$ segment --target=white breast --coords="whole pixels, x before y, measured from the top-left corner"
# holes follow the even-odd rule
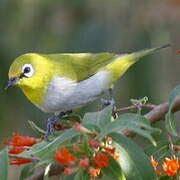
[[[70,79],[62,77],[56,77],[51,81],[47,90],[46,97],[44,102],[42,105],[38,105],[43,111],[50,112],[54,112],[65,111],[77,108],[82,106],[89,102],[93,101],[101,94],[106,90],[110,87],[109,86],[111,74],[110,72],[106,70],[102,70],[89,78],[78,83]]]

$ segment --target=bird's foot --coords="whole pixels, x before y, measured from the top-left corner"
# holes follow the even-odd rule
[[[101,101],[102,109],[106,107],[107,106],[112,105],[113,107],[113,111],[117,110],[116,109],[115,102],[114,98],[110,98],[112,99],[101,99]]]
[[[103,99],[102,97],[101,102],[102,106],[105,107],[109,105],[113,105],[114,106],[115,105],[115,101],[112,97],[112,99]]]
[[[44,139],[48,141],[50,139],[48,139],[50,135],[52,135],[54,132],[54,127],[56,123],[60,118],[61,120],[63,116],[67,114],[63,112],[62,112],[58,114],[56,114],[48,118],[47,123],[47,128],[46,133]]]
[[[109,88],[108,92],[109,90],[109,95],[110,99],[101,99],[101,104],[103,109],[104,108],[109,105],[112,105],[113,106],[113,110],[116,110],[115,101],[113,97],[113,90],[114,89],[110,88]]]

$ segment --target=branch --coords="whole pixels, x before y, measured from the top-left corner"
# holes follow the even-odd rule
[[[155,123],[161,120],[163,120],[167,112],[168,112],[169,106],[168,102],[166,102],[164,103],[159,105],[155,105],[147,104],[142,105],[142,107],[149,109],[151,111],[144,115],[151,123]],[[56,176],[61,174],[63,170],[63,166],[59,165],[55,164],[57,165],[53,165],[50,171],[50,172],[49,176],[53,176],[56,175]],[[42,170],[35,173],[35,174],[25,180],[43,180],[44,170]],[[132,106],[127,107],[119,109],[115,112],[121,113],[128,112],[137,109],[137,106],[132,105]],[[176,112],[180,110],[180,98],[176,99],[176,100],[172,109],[173,112]],[[128,136],[133,136],[137,134],[132,131],[129,131],[127,130],[122,133]],[[179,146],[178,149],[179,151]],[[177,147],[176,148],[177,150]]]
[[[170,103],[166,102],[165,103],[155,106],[151,111],[144,115],[144,117],[146,117],[151,123],[155,123],[159,121],[164,120],[165,116],[169,109],[169,104]],[[180,110],[180,98],[176,99],[176,100],[172,109],[172,112],[176,112]],[[132,131],[127,130],[122,133],[128,136],[133,136],[136,134]]]
[[[139,108],[135,105],[131,105],[133,106],[130,106],[122,108],[116,110],[115,112],[119,114],[128,112],[133,111],[138,109]],[[142,108],[147,108],[145,109],[151,110],[155,108],[156,106],[157,105],[149,104],[144,104],[140,105]]]

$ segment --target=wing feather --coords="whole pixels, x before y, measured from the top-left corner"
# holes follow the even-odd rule
[[[114,58],[117,55],[113,53],[95,53],[97,54],[89,53],[68,53],[66,54],[59,54],[41,55],[51,60],[52,61],[54,61],[54,71],[58,74],[56,75],[67,77],[74,80],[78,82],[88,78],[93,75],[100,69],[101,69],[111,62]]]

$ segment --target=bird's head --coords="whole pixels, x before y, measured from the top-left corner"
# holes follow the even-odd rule
[[[45,86],[46,82],[51,78],[52,72],[51,72],[53,68],[50,66],[52,66],[50,62],[42,55],[37,54],[33,53],[28,53],[30,54],[25,54],[16,58],[10,67],[9,72],[9,80],[6,88],[8,88],[15,85],[20,87],[24,89],[25,88],[29,88],[33,89],[40,88],[44,86]]]

